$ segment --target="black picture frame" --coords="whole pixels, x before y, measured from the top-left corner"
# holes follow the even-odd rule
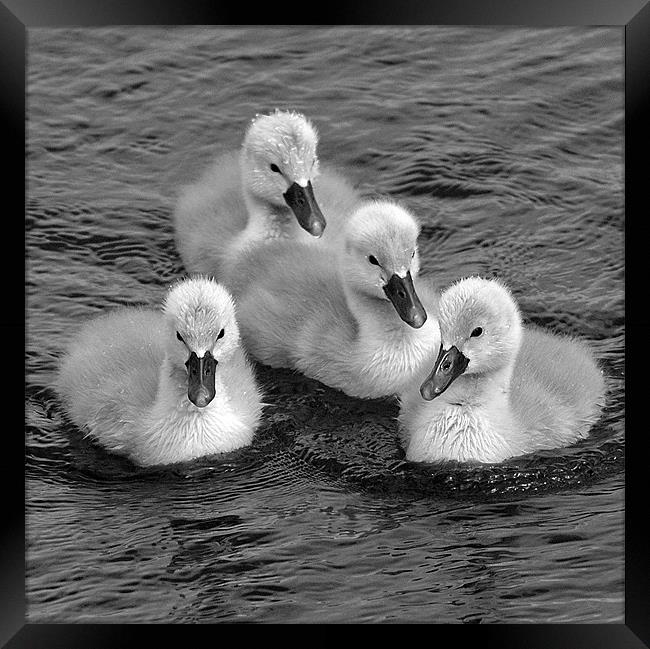
[[[0,0],[0,101],[6,169],[4,173],[5,228],[17,221],[14,212],[25,206],[24,169],[17,163],[25,152],[25,74],[28,28],[40,26],[135,24],[246,24],[253,18],[255,24],[519,25],[532,26],[594,25],[620,26],[625,32],[625,185],[626,235],[625,239],[626,299],[626,393],[629,404],[626,420],[625,623],[618,625],[516,625],[437,627],[433,641],[442,642],[441,632],[466,641],[497,642],[501,648],[632,648],[650,646],[650,554],[645,534],[648,491],[645,480],[646,435],[640,410],[647,355],[647,336],[650,326],[643,299],[649,292],[633,288],[644,281],[643,252],[648,226],[641,211],[649,172],[646,150],[650,141],[650,3],[646,0],[483,0],[374,2],[358,5],[338,1],[315,7],[317,18],[287,4],[271,3],[257,8],[206,0],[161,0],[155,3],[142,0]],[[24,490],[16,485],[24,485],[24,442],[10,420],[5,418],[5,450],[2,475],[4,490],[1,533],[0,647],[81,647],[122,646],[159,639],[162,634],[172,643],[200,630],[166,625],[77,625],[25,624],[25,537]],[[6,294],[12,293],[0,325],[5,343],[5,376],[11,380],[19,361],[17,339],[25,335],[25,322],[18,318],[25,298],[14,279],[18,265],[19,241],[24,242],[24,228],[15,228],[2,256]],[[6,380],[5,404],[20,403],[16,381]],[[18,206],[9,208],[8,195],[13,194]],[[208,629],[212,643],[221,639]],[[640,421],[632,424],[637,413]]]

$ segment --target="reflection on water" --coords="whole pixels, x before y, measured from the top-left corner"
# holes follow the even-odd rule
[[[27,594],[29,621],[255,621],[622,622],[623,616],[624,321],[623,316],[623,53],[621,29],[418,28],[246,29],[180,28],[30,29],[28,87]],[[534,454],[495,466],[419,466],[405,462],[395,436],[396,405],[391,400],[359,402],[290,372],[257,368],[270,406],[253,446],[227,456],[169,468],[143,470],[94,446],[66,422],[50,388],[58,353],[80,320],[117,304],[158,304],[170,283],[184,272],[174,246],[170,215],[177,187],[198,175],[215,153],[238,146],[249,118],[276,107],[303,110],[320,130],[320,159],[347,171],[365,193],[394,195],[422,219],[422,272],[440,287],[466,274],[498,275],[512,287],[527,321],[589,339],[608,377],[607,411],[588,439],[571,448]]]

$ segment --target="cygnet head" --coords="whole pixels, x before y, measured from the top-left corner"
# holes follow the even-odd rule
[[[246,133],[243,144],[241,161],[245,187],[252,195],[276,206],[288,206],[293,212],[300,226],[318,238],[325,228],[326,222],[314,197],[312,179],[316,177],[319,165],[316,151],[318,139],[315,127],[300,113],[275,110],[271,115],[258,115],[251,123]]]
[[[166,297],[163,308],[168,331],[167,356],[173,367],[187,372],[189,400],[198,407],[204,407],[210,403],[215,395],[215,374],[218,370],[219,363],[227,362],[239,345],[239,329],[236,321],[234,303],[228,291],[213,280],[201,277],[196,277],[180,281],[171,288]]]
[[[419,227],[415,219],[408,211],[389,201],[373,201],[364,204],[351,215],[345,226],[344,246],[340,261],[341,270],[346,283],[353,291],[371,297],[390,301],[402,320],[414,328],[420,328],[428,318],[413,285],[413,278],[419,270],[419,260],[417,246]]]
[[[515,300],[508,289],[497,280],[490,280],[477,277],[470,277],[459,281],[443,292],[440,299],[438,318],[441,336],[440,350],[432,371],[419,390],[424,399],[431,400],[443,393],[460,374],[483,375],[503,369],[513,362],[520,345],[522,334],[521,316]]]

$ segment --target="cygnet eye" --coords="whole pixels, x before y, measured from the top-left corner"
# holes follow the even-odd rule
[[[368,258],[369,263],[373,264],[374,265],[379,265],[379,263],[375,256],[373,255],[369,255]]]
[[[225,334],[225,330],[222,328],[219,333],[217,337],[217,340],[221,339]]]
[[[180,333],[177,330],[176,335],[177,339],[182,342],[184,343],[185,342]]]
[[[275,164],[271,164],[270,167],[271,171],[272,171],[276,173],[281,173],[279,167]]]
[[[483,331],[484,330],[480,327],[476,327],[471,333],[470,336],[473,337],[478,337],[482,335]]]
[[[415,250],[414,249],[411,255],[411,258],[414,258],[415,254]]]

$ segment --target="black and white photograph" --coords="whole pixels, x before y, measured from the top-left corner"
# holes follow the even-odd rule
[[[25,619],[29,624],[238,623],[625,624],[625,33],[621,25],[305,25],[30,26],[26,36],[26,104]]]

